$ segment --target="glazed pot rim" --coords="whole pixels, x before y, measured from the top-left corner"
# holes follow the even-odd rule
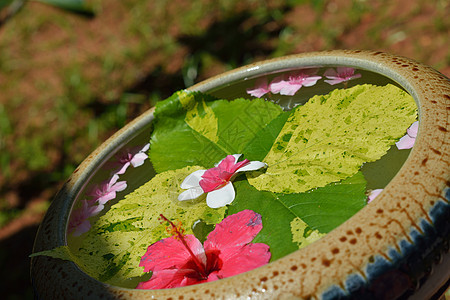
[[[449,85],[447,78],[432,69],[409,59],[380,52],[334,50],[336,51],[314,52],[287,56],[250,64],[211,78],[189,88],[186,90],[206,92],[220,86],[281,70],[306,67],[313,65],[328,66],[345,66],[372,71],[391,79],[404,88],[416,101],[419,111],[420,126],[415,146],[401,169],[377,198],[375,202],[365,207],[343,224],[315,243],[262,267],[249,272],[211,283],[180,288],[180,294],[194,294],[204,286],[211,290],[215,290],[216,295],[226,295],[245,282],[249,285],[243,292],[252,292],[260,295],[267,294],[268,290],[275,295],[280,292],[274,286],[273,282],[283,282],[292,288],[283,291],[295,295],[322,295],[334,285],[345,290],[345,283],[348,277],[354,275],[369,279],[363,267],[378,257],[391,261],[390,253],[391,249],[402,251],[401,242],[412,240],[411,231],[423,232],[422,222],[434,224],[430,212],[439,200],[448,203],[444,194],[448,181],[448,164],[449,156],[448,133],[450,127],[446,120]],[[67,229],[68,219],[75,200],[100,164],[112,155],[113,150],[124,145],[127,141],[141,133],[153,119],[153,109],[150,109],[117,132],[90,155],[75,171],[55,198],[51,208],[64,213],[50,218],[46,217],[37,235],[34,252],[67,244]],[[72,262],[57,261],[57,264],[80,272],[76,276],[86,280],[103,292],[115,295],[125,290],[141,296],[165,296],[175,293],[173,289],[149,291],[127,289],[109,285],[95,280],[87,275]],[[42,258],[32,258],[32,268],[33,280],[37,278],[36,262]],[[356,258],[355,266],[347,265],[342,267],[342,262],[348,261],[345,256]],[[289,283],[288,276],[304,276],[301,282]],[[383,232],[372,218],[383,224],[387,224]],[[274,274],[278,274],[272,281],[268,280],[266,274]],[[392,222],[393,214],[401,219]],[[340,268],[335,267],[340,259],[341,263]],[[334,253],[332,249],[338,249],[339,253]],[[300,286],[293,289],[294,283]],[[55,225],[57,229],[48,229]],[[435,97],[429,98],[432,93]]]

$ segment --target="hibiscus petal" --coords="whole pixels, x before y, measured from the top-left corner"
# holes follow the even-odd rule
[[[162,270],[158,272],[154,272],[149,280],[145,282],[141,282],[137,285],[136,289],[163,289],[180,287],[190,285],[186,281],[186,277],[196,271],[189,269],[165,269],[167,270]]]
[[[302,86],[301,82],[300,84],[287,83],[287,84],[282,87],[280,91],[280,94],[283,95],[293,96]]]
[[[413,147],[415,142],[415,138],[410,137],[409,135],[404,135],[397,143],[396,141],[396,145],[399,150],[406,149],[410,149]]]
[[[362,75],[358,73],[359,74],[355,74],[349,77],[348,80],[352,80],[355,79],[363,77],[362,76]]]
[[[275,78],[274,78],[272,82],[270,83],[269,88],[272,93],[279,93],[283,87],[284,87],[288,84],[289,84],[288,82],[284,80],[284,76],[279,76]]]
[[[252,96],[259,98],[270,91],[270,90],[267,83],[267,79],[266,78],[262,78],[258,80],[257,80],[253,89],[249,88],[250,89],[246,89],[246,92]]]
[[[346,76],[350,76],[354,74],[355,69],[350,67],[349,67],[339,66],[341,67],[337,67],[337,73],[342,77]]]
[[[331,85],[335,85],[345,81],[345,79],[339,78],[334,78],[336,79],[329,80],[325,80],[323,81]]]
[[[117,181],[119,178],[120,177],[116,174],[114,174],[110,179],[108,183],[107,181],[107,185],[110,187],[114,185]]]
[[[130,165],[130,162],[126,162],[125,164],[119,166],[118,171],[114,172],[115,175],[120,175],[125,173],[127,169]]]
[[[223,264],[217,275],[220,277],[228,277],[236,275],[245,272],[249,271],[262,266],[268,263],[272,254],[269,251],[269,246],[265,244],[259,243],[251,243],[246,245],[232,248],[228,248],[221,251],[219,256]]]
[[[248,171],[252,171],[257,170],[264,167],[267,167],[267,164],[259,161],[250,161],[248,164],[238,169],[236,172]]]
[[[202,175],[207,171],[205,170],[200,170],[196,171],[187,176],[181,184],[180,187],[183,189],[189,189],[195,187],[199,187],[199,182],[202,178]]]
[[[171,237],[159,241],[149,246],[146,252],[142,257],[139,266],[144,268],[144,272],[148,272],[150,271],[157,272],[161,270],[174,268],[179,269],[183,268],[186,264],[192,258],[188,251],[180,240]],[[191,250],[199,259],[204,264],[206,264],[206,256],[201,242],[191,234],[184,236],[184,239]]]
[[[76,228],[72,228],[73,232],[72,235],[76,237],[79,236],[84,233],[90,230],[91,226],[91,225],[89,220],[85,220],[81,222]]]
[[[242,154],[235,154],[233,155],[228,155],[218,164],[217,168],[221,171],[225,171],[230,173],[234,173],[234,166],[241,155]]]
[[[145,144],[141,150],[138,152],[145,152],[149,149],[150,145],[150,143],[146,143],[148,144]]]
[[[202,188],[200,187],[193,187],[183,192],[178,196],[178,200],[181,201],[183,201],[195,199],[202,195],[204,192]]]
[[[234,200],[235,196],[235,191],[233,186],[231,182],[228,182],[225,186],[219,189],[209,192],[206,199],[208,207],[215,208],[223,207],[230,203]]]
[[[137,167],[142,165],[148,157],[148,155],[144,153],[140,152],[142,153],[137,153],[131,160],[131,165],[132,163],[133,167]]]
[[[326,70],[323,75],[326,76],[326,77],[331,79],[332,78],[336,78],[338,74],[337,73],[333,68],[330,68]]]
[[[411,137],[414,138],[416,137],[418,132],[419,122],[418,121],[414,122],[407,130],[407,134]]]
[[[95,198],[95,201],[97,201],[99,205],[103,205],[105,204],[109,201],[115,198],[116,198],[116,192],[109,192],[97,198]]]
[[[261,215],[258,214],[250,210],[244,210],[240,212],[229,216],[222,220],[222,222],[216,225],[215,229],[209,234],[204,244],[205,251],[217,249],[223,252],[226,248],[238,246],[242,246],[252,241],[262,228],[262,224]]]
[[[384,189],[376,189],[374,190],[370,193],[368,197],[368,201],[367,201],[368,203],[375,199],[383,190]]]
[[[302,86],[308,87],[312,86],[316,84],[318,80],[322,78],[321,76],[310,76],[312,77],[305,78],[302,84]]]
[[[115,184],[110,187],[109,191],[112,192],[118,192],[122,191],[126,189],[127,185],[126,181],[119,181],[121,182],[116,182]]]

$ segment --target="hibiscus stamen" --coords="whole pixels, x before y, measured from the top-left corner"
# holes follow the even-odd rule
[[[172,229],[170,232],[178,239],[179,239],[187,250],[193,261],[197,267],[197,271],[199,272],[202,279],[207,279],[208,277],[205,267],[195,254],[194,254],[184,238],[184,234],[183,236],[184,231],[181,227],[181,222],[178,223],[178,226],[168,219],[162,214],[160,214],[160,218],[169,223]]]

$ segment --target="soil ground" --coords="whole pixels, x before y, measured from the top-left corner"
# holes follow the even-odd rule
[[[373,1],[357,0],[292,0],[288,1],[262,0],[235,1],[199,0],[146,1],[142,0],[113,1],[89,0],[97,14],[92,18],[74,14],[31,1],[16,15],[0,27],[0,274],[1,278],[0,289],[7,299],[25,299],[33,296],[29,275],[29,259],[36,230],[54,194],[80,162],[113,132],[173,92],[221,72],[259,60],[295,53],[335,49],[362,49],[379,50],[405,56],[429,65],[450,77],[450,51],[449,47],[450,27],[450,1],[446,0],[378,0]]]

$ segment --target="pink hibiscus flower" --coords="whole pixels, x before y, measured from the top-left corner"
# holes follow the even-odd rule
[[[359,78],[363,75],[359,74],[354,74],[355,70],[355,69],[348,67],[337,67],[337,71],[336,71],[332,68],[326,70],[324,74],[324,76],[328,78],[330,80],[323,80],[331,85],[333,85],[338,84],[343,82],[347,82],[354,79]]]
[[[206,196],[207,205],[212,208],[219,208],[231,203],[235,197],[235,191],[231,181],[235,177],[238,172],[249,171],[253,171],[268,166],[265,163],[257,161],[250,161],[246,159],[240,162],[237,161],[242,154],[236,154],[232,155],[229,155],[212,168],[207,170],[198,170],[187,176],[181,185],[181,189],[188,189],[178,196],[178,200],[181,201],[196,199],[204,193],[208,193],[207,198]]]
[[[261,78],[256,81],[255,86],[253,89],[247,89],[246,92],[252,96],[259,98],[267,93],[271,92],[266,78]]]
[[[118,174],[124,174],[127,169],[130,165],[135,168],[142,165],[149,156],[145,153],[149,148],[149,143],[145,144],[147,145],[141,146],[137,146],[130,149],[126,149],[118,154],[116,155],[117,161],[110,163],[111,167],[118,169],[113,173]]]
[[[68,232],[73,234],[75,236],[79,236],[84,233],[88,231],[92,227],[88,219],[88,218],[92,217],[98,214],[105,207],[102,205],[94,205],[90,206],[87,200],[82,200],[82,206],[74,211],[71,215],[68,227]]]
[[[399,150],[406,149],[410,149],[414,146],[415,140],[417,136],[418,131],[419,123],[420,122],[416,121],[407,129],[407,134],[401,138],[397,143],[396,141],[396,145]]]
[[[86,195],[94,197],[93,198],[92,202],[97,202],[101,205],[103,205],[107,202],[115,198],[117,192],[122,191],[127,187],[126,181],[117,181],[120,177],[115,173],[110,180],[104,182],[99,185],[95,186],[91,191],[91,192]]]
[[[307,87],[312,86],[316,84],[318,80],[322,78],[321,76],[313,76],[317,73],[317,69],[307,69],[296,72],[286,75],[287,74],[276,77],[271,83],[270,86],[270,91],[273,93],[279,93],[282,95],[287,95],[292,96],[303,86]]]
[[[152,277],[148,281],[139,283],[136,289],[162,289],[179,287],[213,281],[242,273],[267,264],[271,256],[268,245],[260,243],[250,243],[262,228],[261,216],[250,210],[245,210],[229,216],[219,223],[209,235],[203,245],[194,235],[183,235],[175,225],[169,221],[177,236],[161,240],[149,246],[142,258],[139,266],[144,267],[145,272],[152,272]]]

